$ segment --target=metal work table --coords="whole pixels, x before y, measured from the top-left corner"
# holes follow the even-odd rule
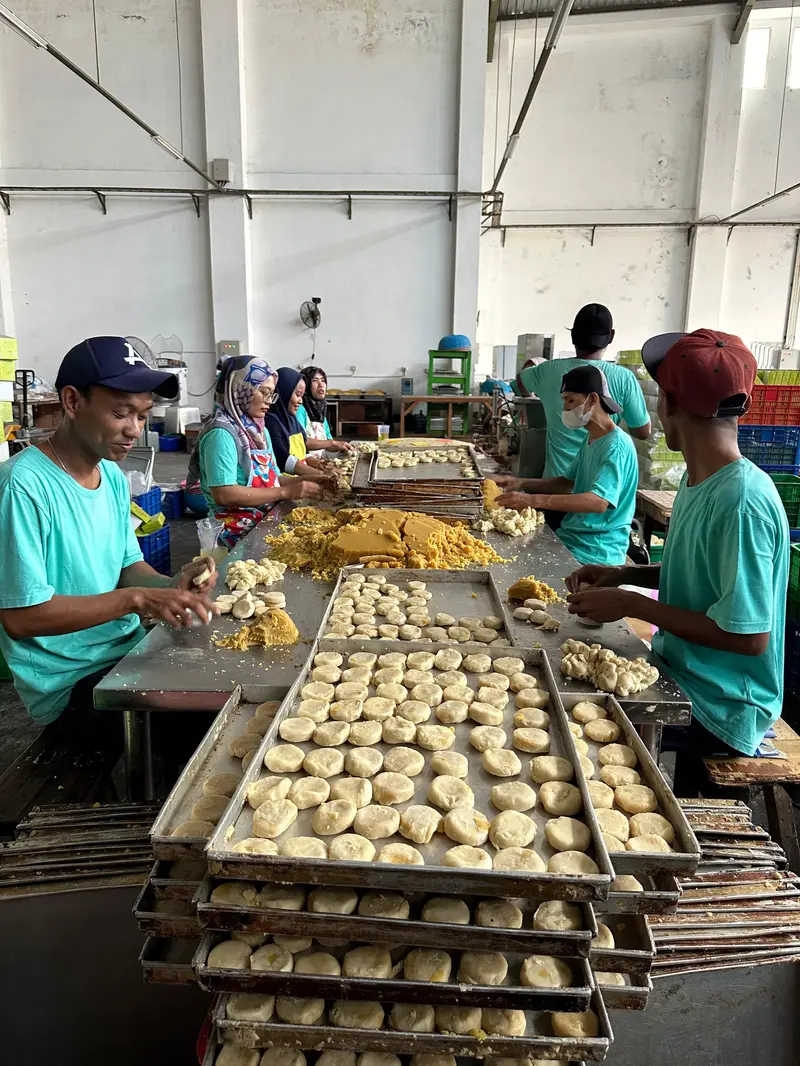
[[[278,587],[286,594],[287,609],[301,633],[301,642],[295,646],[237,651],[217,648],[210,642],[211,634],[229,635],[243,624],[229,615],[218,618],[211,626],[177,630],[160,623],[93,690],[96,708],[124,712],[126,772],[131,795],[152,797],[149,713],[168,710],[219,710],[235,685],[241,683],[247,702],[262,702],[266,688],[289,687],[303,663],[317,634],[333,585],[313,580],[308,574],[288,571]],[[511,561],[489,566],[502,594],[521,576],[532,575],[562,591],[564,578],[576,567],[575,560],[546,525],[534,534],[516,539],[492,532],[484,537],[501,556]],[[560,673],[560,645],[569,637],[606,646],[631,659],[648,653],[643,643],[623,621],[589,629],[567,614],[565,604],[557,604],[550,611],[563,621],[559,633],[545,633],[510,617],[513,636],[522,646],[543,646],[564,691],[588,692],[586,684],[565,680]],[[688,724],[691,704],[670,678],[663,676],[650,691],[619,701],[634,722],[641,726],[643,737],[651,750],[657,748],[662,724]],[[282,515],[272,514],[238,544],[227,559],[260,558],[265,554],[264,537],[273,534]]]

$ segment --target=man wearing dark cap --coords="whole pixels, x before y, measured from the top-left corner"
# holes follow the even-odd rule
[[[563,375],[560,394],[562,402],[561,422],[569,429],[585,428],[588,435],[564,476],[536,479],[497,477],[496,482],[509,491],[497,498],[497,505],[520,509],[532,507],[563,516],[556,534],[580,563],[620,564],[625,560],[635,506],[638,471],[635,448],[629,435],[615,425],[611,416],[620,414],[620,406],[611,394],[606,378],[599,366],[581,363]]]
[[[192,613],[207,622],[212,610],[206,595],[217,579],[212,562],[190,563],[172,583],[144,561],[132,528],[128,484],[118,464],[136,443],[151,407],[153,390],[170,399],[177,394],[178,380],[170,373],[151,369],[123,337],[96,337],[84,341],[66,354],[55,381],[64,413],[60,424],[50,438],[27,448],[0,466],[0,525],[4,541],[0,607],[0,648],[14,676],[15,686],[33,719],[45,726],[64,714],[64,722],[89,739],[107,725],[92,709],[91,692],[98,679],[142,639],[141,616],[151,616],[177,627],[191,624]],[[191,583],[208,564],[212,576],[198,589]],[[121,734],[119,721],[105,718]]]
[[[688,468],[676,497],[661,566],[611,568],[585,565],[570,576],[570,611],[603,623],[632,616],[659,627],[652,644],[661,662],[693,701],[690,751],[696,758],[719,752],[753,755],[782,708],[785,603],[788,577],[789,541],[787,517],[771,478],[738,452],[737,419],[748,411],[757,369],[755,358],[738,337],[703,329],[690,334],[667,334],[652,338],[643,348],[644,365],[659,385],[659,412],[669,448],[683,452]],[[623,583],[659,589],[659,601],[616,588]]]
[[[562,407],[561,386],[563,375],[575,365],[599,365],[607,380],[610,393],[618,407],[611,418],[616,423],[624,420],[634,437],[645,440],[650,436],[651,426],[642,391],[633,373],[627,368],[603,358],[614,337],[613,319],[608,308],[598,302],[581,307],[575,318],[571,331],[571,337],[576,353],[575,360],[550,360],[522,370],[516,380],[516,390],[524,396],[534,394],[542,401],[547,419],[547,451],[543,477],[565,477],[587,436],[585,429],[565,427],[561,418]],[[552,521],[552,511],[547,520],[555,529],[558,523]]]

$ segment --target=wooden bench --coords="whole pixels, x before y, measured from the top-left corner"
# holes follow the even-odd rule
[[[800,786],[800,736],[780,718],[774,725],[776,747],[786,755],[787,759],[769,758],[710,758],[703,760],[711,781],[721,787],[763,791],[770,833],[773,839],[784,849],[792,871],[800,873],[800,851],[793,803],[784,786]]]

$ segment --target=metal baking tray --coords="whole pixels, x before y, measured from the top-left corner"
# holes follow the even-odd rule
[[[423,485],[429,482],[447,482],[451,484],[482,482],[483,477],[480,473],[476,451],[472,444],[435,447],[430,445],[393,449],[394,454],[406,451],[417,453],[438,452],[467,452],[475,468],[475,473],[462,476],[460,464],[439,462],[420,464],[413,467],[391,468],[379,468],[377,464],[381,451],[370,454],[369,480],[372,485],[396,481],[417,483]],[[390,451],[383,455],[391,455]]]
[[[609,718],[620,727],[621,733],[618,742],[627,744],[635,752],[638,762],[637,768],[643,783],[652,789],[658,802],[658,811],[670,821],[675,832],[674,852],[664,853],[612,852],[610,856],[615,872],[637,875],[667,873],[677,875],[693,874],[701,858],[701,849],[682,808],[638,734],[614,697],[607,694],[604,699],[591,696],[591,701],[605,707]],[[560,692],[556,695],[570,718],[573,708],[588,697]],[[589,756],[597,765],[597,752],[603,745],[584,738],[589,747]]]
[[[574,958],[567,963],[572,970],[574,983],[568,987],[550,988],[534,988],[519,984],[519,973],[526,956],[519,954],[506,955],[509,968],[508,983],[497,985],[469,985],[452,980],[448,982],[414,981],[399,977],[381,979],[315,975],[292,972],[259,971],[208,967],[208,954],[217,943],[229,938],[223,934],[206,932],[192,961],[200,986],[208,991],[248,993],[341,1000],[373,1000],[377,997],[390,1002],[409,1002],[435,1005],[457,1003],[461,1006],[557,1011],[583,1011],[588,1008],[593,985],[590,966],[586,959]],[[324,949],[341,960],[347,949],[360,945],[351,944],[337,948],[329,947]],[[393,961],[398,962],[406,953],[406,947],[396,947],[392,952]],[[452,957],[453,975],[457,973],[459,954]]]
[[[649,915],[672,914],[677,910],[681,895],[681,889],[677,879],[673,875],[663,874],[654,876],[642,875],[639,879],[645,890],[640,892],[609,891],[608,898],[601,904],[595,906],[599,920],[603,920],[603,914],[645,914]]]
[[[148,935],[139,957],[144,983],[173,984],[196,984],[197,979],[192,966],[192,960],[197,949],[198,940],[164,938]]]
[[[600,921],[608,926],[614,936],[616,946],[612,949],[592,947],[590,954],[590,962],[594,971],[628,974],[647,974],[651,970],[656,949],[651,929],[646,916],[639,914],[629,915],[600,915]]]
[[[554,683],[548,661],[539,649],[502,649],[484,651],[492,660],[509,654],[522,659],[528,669],[537,671],[544,687],[550,691],[551,752],[573,762],[575,783],[581,790],[584,804],[583,817],[592,834],[591,854],[600,869],[597,874],[581,876],[456,868],[434,865],[452,842],[439,833],[430,844],[417,846],[427,863],[420,866],[242,854],[232,851],[232,844],[251,835],[253,811],[245,801],[246,788],[262,775],[262,759],[254,758],[208,845],[207,854],[211,873],[221,877],[361,887],[367,884],[374,889],[472,894],[495,896],[603,900],[607,894],[613,872],[593,810],[563,709],[552,697]],[[454,749],[468,756],[471,768],[467,779],[476,794],[476,808],[491,812],[489,797],[491,786],[500,781],[484,771],[479,754],[469,746],[467,727],[457,731]],[[265,736],[261,755],[278,739],[278,728],[283,718],[291,715],[313,664],[314,650]],[[394,651],[430,651],[432,645],[419,642],[371,641],[348,641],[347,653],[368,649],[379,653]],[[544,839],[544,825],[549,816],[538,806],[530,814],[537,826],[536,850],[546,861],[554,851]],[[300,812],[293,826],[287,831],[289,835],[313,835],[310,810]],[[422,799],[434,775],[428,763],[419,776],[416,799]],[[404,842],[400,836],[383,840],[382,845],[396,839]],[[507,708],[508,720],[513,714],[513,706]],[[307,751],[312,744],[297,745]],[[379,751],[391,746],[379,744]]]
[[[237,686],[217,715],[210,728],[187,764],[170,793],[152,827],[150,837],[154,856],[158,859],[173,860],[184,858],[203,859],[208,840],[204,838],[176,838],[171,836],[172,831],[191,817],[192,807],[202,795],[202,785],[205,778],[219,772],[242,772],[241,760],[228,754],[228,742],[246,731],[244,725],[254,714],[255,706],[241,702],[241,688]],[[267,698],[282,699],[286,689],[276,689],[276,696]]]
[[[325,1023],[307,1026],[286,1024],[278,1021],[263,1023],[229,1021],[225,1015],[228,996],[220,996],[213,1012],[212,1020],[223,1040],[251,1048],[281,1046],[312,1050],[338,1049],[358,1052],[379,1051],[401,1055],[422,1054],[446,1054],[473,1059],[491,1056],[516,1058],[553,1059],[561,1062],[579,1059],[603,1061],[614,1038],[607,1012],[601,996],[595,988],[591,998],[591,1008],[598,1016],[600,1032],[598,1037],[566,1038],[553,1036],[549,1012],[527,1012],[527,1035],[520,1037],[502,1037],[487,1035],[482,1038],[448,1034],[393,1031],[386,1027],[374,1030],[336,1027]],[[387,1018],[393,1004],[383,1003]]]
[[[157,860],[150,871],[149,880],[152,886],[156,899],[176,899],[192,901],[199,886],[200,880],[179,879],[170,876],[172,862],[161,860]],[[198,866],[203,868],[204,877],[207,870],[206,862],[198,862]]]
[[[581,930],[537,930],[532,927],[533,915],[541,901],[536,899],[517,899],[513,901],[523,913],[523,927],[519,929],[496,928],[424,921],[419,917],[425,900],[432,897],[419,893],[408,895],[412,916],[407,919],[391,919],[324,913],[239,906],[209,902],[215,883],[208,877],[199,887],[195,900],[201,927],[220,930],[246,930],[325,939],[330,938],[367,942],[436,947],[547,955],[566,958],[579,956],[588,957],[592,938],[596,935],[597,927],[593,907],[586,902],[576,903],[584,916]],[[472,914],[481,897],[463,897]]]
[[[438,613],[447,613],[456,618],[466,616],[483,617],[493,615],[503,620],[503,630],[497,633],[514,645],[507,605],[503,600],[493,575],[487,570],[446,571],[433,569],[391,569],[379,572],[386,575],[388,583],[397,584],[402,588],[408,580],[425,582],[432,596],[427,609],[432,619]],[[320,640],[325,642],[326,649],[343,651],[356,641],[341,639],[326,633],[335,602],[347,577],[354,573],[373,574],[371,570],[358,563],[341,570],[319,628]],[[457,647],[486,650],[487,645],[471,642]],[[423,641],[429,651],[431,646],[431,641]],[[404,646],[409,642],[401,641]],[[385,642],[381,638],[377,643]]]
[[[179,903],[192,913],[184,915],[175,915],[159,912],[156,908],[158,901],[149,879],[142,888],[133,907],[133,914],[140,931],[159,937],[180,938],[192,938],[200,935],[201,930],[196,911],[190,902],[185,900],[174,900],[170,902]]]
[[[646,1008],[650,993],[653,987],[651,977],[647,974],[626,975],[624,986],[616,985],[598,985],[598,990],[601,995],[607,1009],[642,1010]]]

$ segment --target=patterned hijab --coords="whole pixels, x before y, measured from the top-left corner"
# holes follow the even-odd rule
[[[217,379],[215,390],[214,421],[230,423],[237,437],[247,444],[248,451],[254,449],[263,450],[266,446],[264,433],[265,423],[264,416],[254,420],[247,412],[256,390],[268,379],[276,377],[276,373],[264,360],[254,356],[237,356],[227,360]]]
[[[300,373],[306,385],[306,390],[302,401],[307,413],[310,422],[324,423],[327,413],[327,398],[317,399],[312,394],[312,380],[319,375],[327,385],[327,375],[320,367],[311,365],[302,369]]]

